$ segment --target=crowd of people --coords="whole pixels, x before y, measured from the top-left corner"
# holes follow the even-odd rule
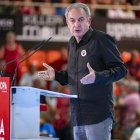
[[[128,69],[128,72],[127,77],[115,83],[114,86],[115,88],[114,93],[116,104],[115,102],[116,118],[116,124],[114,124],[114,127],[113,132],[114,138],[116,138],[124,140],[133,140],[137,139],[131,138],[133,131],[139,127],[140,119],[140,77],[140,54],[138,50],[132,50],[129,52],[122,52],[122,58],[124,61]],[[140,138],[140,135],[138,135],[137,138]]]
[[[4,14],[7,15],[20,15],[34,15],[32,14],[39,15],[41,14],[46,15],[55,15],[64,16],[64,13],[67,6],[72,3],[79,2],[89,4],[91,7],[92,15],[97,16],[102,16],[110,18],[132,19],[140,18],[140,10],[134,10],[133,11],[132,6],[136,6],[140,5],[140,1],[138,0],[97,0],[25,0],[23,1],[19,0],[15,0],[15,5],[10,5],[4,4],[6,5],[0,5],[0,15]],[[97,6],[95,6],[96,4],[101,5],[111,5],[108,9],[104,8],[95,8]],[[40,4],[41,5],[37,6],[33,4],[35,2],[39,2]],[[55,5],[54,7],[54,3],[55,3],[59,4],[57,6]],[[123,8],[121,8],[120,5],[123,6],[125,7]],[[22,2],[22,4],[19,4],[19,2]],[[11,1],[13,0],[9,0],[7,1]],[[94,8],[93,8],[92,6],[94,6]]]

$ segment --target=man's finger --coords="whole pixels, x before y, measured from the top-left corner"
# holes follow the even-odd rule
[[[90,65],[88,61],[87,66],[88,70],[89,68],[89,72],[92,72],[93,70],[93,69]]]
[[[49,64],[43,63],[43,65],[45,68],[49,68],[51,66],[47,65]]]

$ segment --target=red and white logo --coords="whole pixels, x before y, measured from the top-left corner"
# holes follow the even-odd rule
[[[1,92],[7,92],[7,87],[8,89],[7,84],[6,82],[2,82],[1,80],[0,84],[0,88]]]

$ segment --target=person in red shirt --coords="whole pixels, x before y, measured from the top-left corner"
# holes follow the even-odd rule
[[[5,62],[6,63],[14,59],[15,59],[24,53],[24,51],[22,47],[19,43],[16,42],[16,36],[14,32],[8,32],[6,36],[6,43],[1,47],[0,52],[0,58],[3,58]],[[5,72],[7,76],[7,74],[12,78],[15,72],[15,69],[18,63],[18,61],[16,61],[12,63],[7,65],[4,71],[4,74]],[[22,74],[21,72],[21,68],[19,67],[17,71],[17,77],[16,82],[18,83],[20,79]]]
[[[67,48],[63,47],[60,49],[60,58],[51,63],[50,65],[56,69],[57,70],[65,70],[67,66],[67,57],[68,59],[67,52]]]

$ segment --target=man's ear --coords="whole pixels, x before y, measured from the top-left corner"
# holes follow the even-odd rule
[[[91,24],[91,20],[92,20],[91,16],[89,16],[88,19],[89,24]]]

